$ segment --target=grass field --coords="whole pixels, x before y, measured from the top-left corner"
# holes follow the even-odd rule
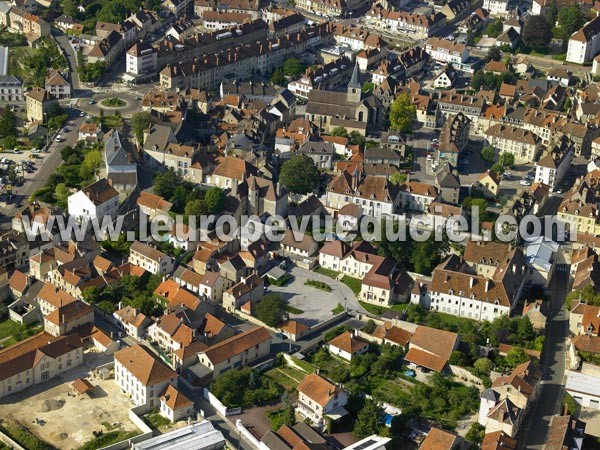
[[[406,310],[410,303],[396,304],[389,308],[370,304],[365,302],[359,301],[360,305],[371,314],[376,315],[383,315],[387,311],[391,310],[400,312]]]
[[[298,385],[303,379],[306,375],[305,373],[297,369],[287,366],[273,368],[264,374],[270,378],[284,389],[289,392],[295,391]]]

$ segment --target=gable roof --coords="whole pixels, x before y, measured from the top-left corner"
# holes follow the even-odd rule
[[[119,196],[118,191],[111,186],[108,182],[106,178],[103,178],[82,189],[82,192],[97,206],[102,204],[114,198]]]
[[[328,343],[329,345],[335,347],[352,355],[366,347],[370,344],[368,342],[353,335],[353,331],[347,331],[343,333],[332,339]]]
[[[307,396],[321,406],[324,407],[340,392],[339,388],[322,377],[315,373],[313,373],[306,376],[300,383],[297,388],[297,391]]]
[[[161,395],[160,399],[170,410],[175,411],[193,406],[193,402],[187,397],[178,390],[173,385],[169,384],[162,395]]]
[[[460,437],[456,435],[434,427],[432,427],[430,431],[419,447],[419,450],[452,450],[460,441]]]
[[[158,383],[176,378],[177,374],[156,357],[148,350],[140,344],[125,348],[115,353],[114,358],[120,363],[137,379],[145,386],[150,386]]]
[[[218,364],[233,356],[240,354],[246,350],[267,341],[271,342],[271,338],[265,327],[254,327],[240,334],[231,337],[211,346],[202,353],[214,364]]]

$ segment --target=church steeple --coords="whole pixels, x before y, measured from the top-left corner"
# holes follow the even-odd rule
[[[360,102],[361,98],[362,85],[360,79],[361,78],[358,63],[356,61],[350,81],[347,88],[347,98],[349,102],[357,103]]]

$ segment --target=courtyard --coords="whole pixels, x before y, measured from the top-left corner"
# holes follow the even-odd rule
[[[27,428],[41,439],[59,449],[71,449],[78,448],[95,437],[93,432],[103,431],[140,432],[129,419],[128,412],[132,405],[121,393],[114,379],[102,380],[92,374],[95,367],[110,362],[114,357],[88,352],[84,356],[84,364],[65,373],[51,380],[46,384],[40,384],[10,396],[0,399],[3,420],[17,422]],[[76,378],[84,378],[96,388],[93,394],[75,394],[71,384]]]
[[[292,278],[285,286],[270,286],[270,291],[281,295],[290,308],[290,318],[297,319],[311,327],[334,316],[334,312],[340,303],[343,307],[345,302],[348,310],[365,312],[359,304],[354,293],[348,286],[337,280],[316,272],[294,267],[289,272]],[[319,281],[329,286],[329,292],[304,284],[309,280]]]

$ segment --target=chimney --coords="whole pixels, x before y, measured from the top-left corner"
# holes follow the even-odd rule
[[[469,285],[471,289],[472,287],[473,289],[475,279],[473,278],[475,277],[470,277]]]
[[[488,292],[490,288],[490,280],[488,279],[486,279],[485,286],[485,292]]]

